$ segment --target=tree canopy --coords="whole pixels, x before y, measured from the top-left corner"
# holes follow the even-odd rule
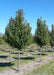
[[[54,44],[54,25],[52,23],[52,28],[50,36],[51,37],[50,42],[50,43],[53,48]]]
[[[37,44],[41,47],[49,43],[49,33],[48,28],[46,24],[46,23],[45,19],[43,22],[41,19],[38,19],[37,22],[37,28],[35,32],[35,40]]]
[[[26,45],[30,44],[31,32],[31,28],[29,22],[28,24],[24,18],[24,13],[22,9],[20,9],[16,12],[16,16],[13,20],[12,16],[9,21],[9,23],[6,28],[5,34],[7,37],[6,41],[11,45],[19,49],[20,50],[26,46]]]

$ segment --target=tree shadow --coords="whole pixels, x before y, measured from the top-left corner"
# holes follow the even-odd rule
[[[49,52],[54,52],[54,51],[50,50],[46,51]]]
[[[11,51],[6,51],[5,49],[5,52],[9,52]]]
[[[26,53],[20,52],[20,54],[24,54]]]
[[[12,53],[10,54],[19,54],[16,52]]]
[[[30,50],[27,52],[36,52],[34,50]]]
[[[6,63],[2,63],[4,62],[0,63],[0,67],[10,67],[14,65],[14,64],[10,62]]]
[[[9,56],[0,56],[0,58],[7,58]]]
[[[18,70],[12,67],[10,68],[16,71],[18,71]]]
[[[35,49],[33,50],[39,50],[39,48]]]
[[[18,54],[18,52],[13,52],[15,53],[10,53],[13,54]],[[20,52],[20,54],[25,54],[22,52]]]
[[[25,58],[21,57],[20,59],[25,60],[31,60],[36,58],[33,57],[23,57]]]
[[[33,57],[22,57],[19,59],[26,60],[31,60],[36,58]],[[14,59],[18,59],[18,57],[13,57]]]
[[[46,56],[48,54],[42,53],[41,54],[42,56]],[[40,53],[39,53],[36,55],[40,55]]]

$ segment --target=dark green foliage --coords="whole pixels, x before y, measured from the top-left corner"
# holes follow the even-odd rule
[[[50,43],[53,48],[54,44],[54,25],[52,23],[52,28],[50,36],[51,37],[50,42]]]
[[[4,42],[3,38],[3,34],[0,33],[0,44],[3,44]]]
[[[43,20],[39,19],[37,21],[37,28],[35,32],[35,37],[34,37],[37,44],[41,47],[49,43],[49,34],[48,27],[46,25],[46,21],[41,21]]]
[[[0,37],[0,44],[3,44],[4,42],[3,37]]]
[[[10,22],[9,20],[9,23],[6,28],[5,35],[7,36],[6,40],[10,45],[19,49],[20,50],[26,46],[30,44],[31,40],[30,37],[31,39],[31,28],[29,24],[30,23],[28,23],[24,20],[24,16],[22,15],[24,15],[23,10],[19,9],[21,10],[19,10],[16,12],[16,16],[14,20],[11,16]]]
[[[4,39],[11,45],[13,46],[14,44],[14,27],[15,29],[14,19],[12,19],[12,16],[9,21],[9,23],[6,28]],[[6,37],[6,38],[5,39],[5,37]]]

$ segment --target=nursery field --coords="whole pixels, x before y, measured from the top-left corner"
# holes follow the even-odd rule
[[[20,52],[20,56],[22,56],[20,57],[20,65],[33,61],[35,61],[36,59],[40,58],[40,53],[37,53],[38,51],[37,49],[35,50],[34,48],[33,50],[29,50],[29,51],[22,51]],[[11,58],[13,58],[14,59],[14,61],[11,61],[11,63],[9,62],[10,63],[6,62],[6,63],[0,63],[0,72],[4,71],[4,70],[11,69],[12,67],[17,67],[18,66],[18,52],[17,49],[14,49],[14,53],[13,53],[13,49],[11,49],[12,50],[12,53],[11,53]],[[5,61],[5,59],[9,59],[9,56],[10,54],[9,54],[10,50],[9,50],[10,46],[2,47],[2,46],[0,47],[0,61],[3,60]],[[41,57],[42,59],[41,60],[43,61],[43,57],[52,54],[52,51],[43,52],[41,53]],[[31,54],[31,53],[35,53],[36,52],[37,54]],[[29,54],[31,54],[31,56],[29,56]],[[23,55],[26,55],[23,57]],[[2,56],[1,54],[3,54]],[[43,49],[43,50],[45,50]],[[27,56],[28,55],[28,56]]]
[[[51,2],[46,0],[45,2],[42,0],[43,1],[38,0],[40,1],[33,0],[35,1],[31,0],[32,1],[28,0],[25,0],[27,1],[23,0],[22,1],[20,0],[12,0],[14,1],[10,0],[6,1],[2,0],[4,1],[1,0],[0,2],[0,6],[2,11],[0,13],[1,20],[0,21],[0,75],[54,75],[54,26],[53,22],[54,23],[53,19],[54,17],[53,18],[54,12],[53,14],[54,10],[53,9],[54,5],[53,7],[54,3],[53,5],[54,2],[52,0]]]

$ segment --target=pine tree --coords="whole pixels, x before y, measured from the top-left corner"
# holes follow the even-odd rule
[[[3,44],[4,42],[3,38],[1,36],[0,38],[0,44]]]
[[[18,10],[16,13],[16,17],[13,19],[11,18],[7,27],[6,28],[6,32],[5,33],[7,37],[7,40],[6,40],[10,45],[15,47],[18,48],[18,72],[19,70],[20,65],[19,67],[20,64],[20,50],[22,50],[25,46],[30,44],[31,31],[31,27],[30,27],[29,23],[26,22],[24,18],[24,14],[22,9]]]
[[[49,36],[48,27],[46,25],[46,21],[41,21],[43,20],[39,19],[37,21],[37,28],[35,32],[35,39],[36,43],[40,46],[40,52],[41,50],[42,46],[44,46],[49,43]],[[41,60],[41,51],[40,53],[40,62]]]
[[[50,36],[50,44],[52,49],[53,50],[54,44],[54,25],[52,23],[52,28]],[[53,52],[52,50],[52,56],[53,56]]]
[[[14,19],[11,17],[9,21],[9,24],[7,25],[4,37],[5,41],[9,43],[10,47],[10,53],[9,51],[10,55],[9,54],[10,57],[9,58],[11,62],[11,46],[14,47],[14,27],[15,29]]]

